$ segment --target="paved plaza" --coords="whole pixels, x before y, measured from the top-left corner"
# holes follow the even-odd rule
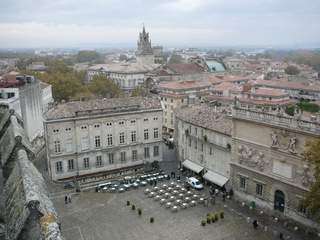
[[[78,239],[87,240],[111,239],[115,240],[134,239],[168,239],[184,240],[189,239],[195,240],[200,239],[235,240],[245,240],[257,239],[262,240],[275,239],[271,233],[265,232],[261,229],[256,230],[252,228],[252,224],[247,222],[245,218],[235,212],[229,210],[220,203],[216,203],[216,205],[206,207],[201,204],[173,213],[158,202],[144,194],[145,187],[136,190],[132,190],[122,193],[107,193],[83,192],[73,196],[71,204],[65,204],[63,196],[54,198],[54,201],[62,221],[62,231],[67,240],[74,240]],[[206,218],[207,213],[212,212],[219,212],[224,209],[225,218],[214,223],[208,224],[204,227],[200,225],[201,220]],[[134,211],[129,207],[125,205],[127,200],[143,211],[142,216],[138,215],[137,210]],[[154,224],[149,222],[150,217],[154,217],[155,220]]]

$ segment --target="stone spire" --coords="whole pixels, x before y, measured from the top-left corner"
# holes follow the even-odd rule
[[[137,55],[152,55],[153,53],[152,47],[151,44],[151,40],[149,38],[149,33],[145,31],[145,26],[143,25],[142,33],[141,31],[139,34],[139,38],[137,44]]]

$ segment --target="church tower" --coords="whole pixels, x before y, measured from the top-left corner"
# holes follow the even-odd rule
[[[139,33],[139,38],[137,42],[137,50],[136,54],[137,62],[139,62],[143,64],[153,64],[154,62],[154,55],[151,43],[151,39],[149,37],[149,32],[148,34],[145,30],[145,28],[143,25],[143,29],[142,32]]]

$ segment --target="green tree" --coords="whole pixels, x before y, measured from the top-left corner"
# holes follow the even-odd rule
[[[113,98],[120,97],[124,95],[123,92],[118,85],[111,80],[106,77],[106,76],[101,75],[97,75],[95,76],[94,76],[91,83],[90,83],[88,87],[91,93],[97,96],[107,98]]]
[[[178,54],[174,53],[173,53],[169,59],[168,64],[174,64],[181,63],[185,63],[185,62],[182,56]]]
[[[300,71],[296,66],[290,65],[286,67],[285,72],[286,74],[291,75],[297,75],[301,72]]]
[[[148,95],[147,94],[147,91],[144,87],[140,86],[137,86],[131,93],[131,97],[144,96]]]
[[[286,114],[291,115],[289,116],[294,116],[295,106],[287,106],[285,110]]]
[[[102,58],[99,53],[98,53],[95,51],[90,51],[84,50],[86,51],[79,51],[76,57],[77,61],[80,62],[88,62],[100,60]]]
[[[311,186],[311,190],[307,195],[305,202],[305,204],[309,211],[312,216],[319,222],[320,220],[320,139],[310,142],[306,143],[306,150],[304,151],[304,155],[305,159],[311,163],[315,168],[314,169],[314,173],[315,181],[313,185]]]
[[[304,100],[297,103],[297,106],[302,110],[308,112],[313,112],[311,113],[319,112],[320,110],[320,106],[314,103],[312,103],[306,100]]]

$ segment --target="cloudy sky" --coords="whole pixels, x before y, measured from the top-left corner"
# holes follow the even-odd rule
[[[175,46],[257,46],[320,47],[320,0],[0,0],[0,48],[15,47],[100,47],[123,45],[134,46],[143,23],[151,35],[153,44],[161,44],[167,47]]]

